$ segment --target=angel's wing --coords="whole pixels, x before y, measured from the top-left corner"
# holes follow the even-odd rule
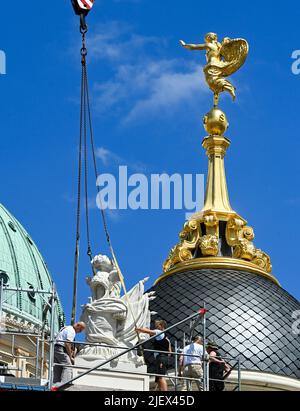
[[[222,75],[229,76],[238,70],[244,63],[247,57],[249,50],[249,46],[246,40],[242,39],[230,39],[228,38],[223,40],[222,46],[220,52],[221,56],[224,58],[224,62],[226,63],[222,69]]]
[[[147,294],[145,294],[144,282],[140,281],[139,283],[128,292],[126,297],[125,294],[122,298],[128,309],[127,317],[122,331],[118,333],[117,337],[124,343],[129,344],[136,344],[137,340],[137,334],[134,328],[149,328],[151,320],[149,306],[149,299]],[[130,304],[130,307],[127,305]]]

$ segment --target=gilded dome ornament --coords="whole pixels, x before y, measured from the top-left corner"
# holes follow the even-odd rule
[[[227,37],[223,39],[222,43],[218,42],[218,36],[214,33],[208,33],[205,37],[205,44],[187,44],[182,40],[180,40],[180,44],[186,49],[196,51],[206,50],[206,59],[207,63],[203,69],[207,84],[214,94],[214,108],[218,107],[220,93],[227,92],[232,96],[234,101],[236,97],[236,88],[226,78],[239,70],[244,63],[249,52],[249,46],[246,40],[242,39],[231,39]]]
[[[218,268],[235,269],[251,271],[263,276],[278,284],[276,278],[272,276],[272,264],[269,256],[254,245],[254,230],[247,225],[247,221],[232,209],[229,199],[224,162],[226,153],[231,143],[229,139],[224,136],[229,126],[226,114],[218,107],[219,97],[222,92],[228,92],[234,100],[236,96],[236,89],[226,78],[241,68],[247,57],[249,50],[248,42],[243,39],[231,39],[227,37],[219,44],[216,33],[208,33],[205,37],[205,44],[187,44],[180,39],[181,46],[190,50],[205,50],[207,63],[203,69],[207,84],[214,94],[214,106],[203,118],[204,127],[208,135],[203,139],[202,146],[206,152],[208,159],[208,173],[204,206],[202,210],[191,217],[190,221],[186,223],[183,230],[180,234],[180,242],[171,251],[163,266],[164,273],[158,281],[165,277],[192,268]]]

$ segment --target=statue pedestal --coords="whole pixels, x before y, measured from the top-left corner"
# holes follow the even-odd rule
[[[149,391],[149,376],[146,375],[147,371],[146,365],[138,366],[134,364],[127,363],[120,363],[115,366],[109,364],[98,370],[94,371],[83,377],[75,381],[71,391],[106,391]],[[88,361],[78,358],[73,370],[73,377],[79,376],[88,370],[98,365],[101,361]]]

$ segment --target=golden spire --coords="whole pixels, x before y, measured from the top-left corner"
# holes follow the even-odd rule
[[[187,44],[181,40],[181,46],[191,50],[206,50],[207,65],[203,68],[209,88],[214,92],[214,108],[204,116],[204,127],[208,135],[203,141],[202,145],[206,152],[209,164],[205,201],[203,210],[196,214],[185,224],[180,236],[180,241],[171,251],[163,266],[164,274],[157,280],[159,281],[167,276],[190,269],[211,268],[223,268],[250,271],[268,278],[278,284],[277,280],[272,275],[272,265],[268,255],[253,245],[254,233],[253,229],[247,225],[247,221],[237,214],[230,205],[225,174],[224,158],[227,150],[230,145],[230,140],[224,136],[229,125],[225,113],[218,108],[220,92],[228,91],[235,100],[235,87],[225,78],[239,69],[246,60],[249,48],[246,40],[225,38],[222,43],[218,43],[217,34],[210,33],[205,36],[205,44]]]
[[[209,162],[207,183],[204,207],[202,211],[220,212],[227,213],[234,213],[230,205],[228,193],[225,173],[224,158],[227,150],[230,145],[230,140],[223,136],[223,133],[228,129],[228,122],[224,113],[217,108],[213,108],[204,118],[204,126],[209,135],[209,136],[205,138],[202,144],[203,147],[206,151]]]

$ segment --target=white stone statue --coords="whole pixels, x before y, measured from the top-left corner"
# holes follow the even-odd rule
[[[141,328],[145,327],[149,328],[151,319],[151,314],[149,310],[149,301],[155,298],[153,293],[145,294],[144,285],[148,278],[141,281],[125,295],[121,296],[121,284],[118,273],[112,261],[106,256],[98,255],[93,259],[92,264],[94,276],[87,278],[87,282],[91,289],[92,293],[89,304],[83,306],[83,310],[81,320],[86,323],[86,342],[93,344],[99,344],[102,346],[87,346],[79,352],[78,358],[88,361],[104,360],[108,359],[127,348],[133,347],[139,342],[138,337],[135,331],[135,327]],[[136,351],[132,352],[119,358],[117,362],[128,363],[143,364],[143,358],[137,356]],[[140,335],[140,338],[146,338],[146,336]],[[115,347],[124,347],[124,349],[114,348]]]

